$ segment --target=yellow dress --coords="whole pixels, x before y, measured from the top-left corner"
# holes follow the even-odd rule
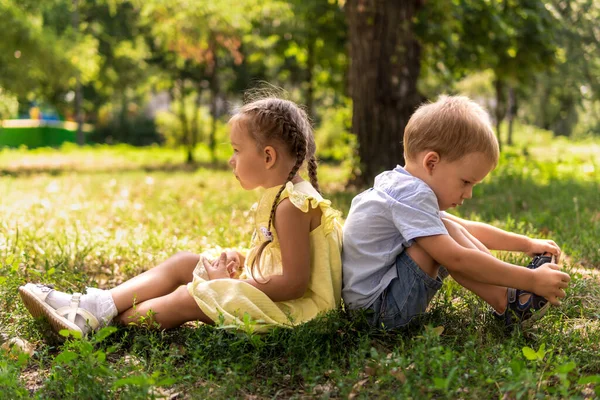
[[[250,267],[259,247],[265,239],[264,232],[267,227],[272,204],[280,186],[267,189],[259,201],[251,208],[254,213],[254,231],[251,242],[251,248],[246,258],[244,270],[238,279],[226,279],[208,280],[203,266],[199,263],[194,272],[193,281],[188,284],[188,290],[204,313],[218,325],[224,327],[233,327],[257,331],[264,331],[273,326],[285,326],[290,327],[310,320],[320,313],[340,307],[341,297],[341,264],[342,228],[339,218],[341,213],[331,207],[331,202],[322,198],[309,182],[304,181],[294,184],[288,182],[280,197],[280,201],[287,198],[301,211],[308,212],[310,208],[320,207],[322,213],[321,224],[310,233],[311,273],[308,288],[302,298],[287,301],[275,302],[261,291],[243,280],[250,276]],[[279,242],[275,229],[271,227],[273,241],[262,252],[260,266],[260,272],[255,270],[255,276],[260,279],[260,273],[265,276],[282,274],[282,260]]]

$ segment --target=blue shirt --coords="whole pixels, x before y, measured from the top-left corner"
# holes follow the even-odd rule
[[[416,238],[444,234],[448,233],[442,221],[437,199],[431,188],[423,181],[413,176],[399,165],[393,170],[383,172],[375,178],[374,187],[361,193],[354,198],[343,229],[343,250],[342,254],[343,280],[342,296],[348,309],[366,308],[370,306],[398,274],[395,265],[396,257],[412,244]]]

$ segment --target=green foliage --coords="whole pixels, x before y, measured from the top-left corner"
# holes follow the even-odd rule
[[[317,146],[319,159],[325,161],[345,161],[349,163],[357,163],[356,156],[356,136],[350,132],[351,120],[351,105],[347,105],[334,108],[328,108],[321,114],[320,118],[322,122],[315,131],[315,139]]]
[[[139,371],[133,366],[127,366],[117,369],[106,360],[118,348],[115,346],[104,347],[103,342],[116,331],[116,327],[104,327],[89,340],[83,340],[80,335],[75,335],[73,340],[68,340],[60,352],[52,362],[46,383],[38,395],[44,398],[75,398],[98,399],[111,399],[117,396],[125,398],[138,399],[156,398],[155,388],[173,384],[176,380],[169,378],[162,378],[158,370],[150,375]],[[60,331],[64,336],[69,337],[72,333]]]
[[[4,349],[0,349],[0,388],[2,388],[2,397],[9,399],[21,399],[27,398],[28,392],[19,379],[19,376],[23,370],[27,365],[29,358],[26,353],[19,353],[15,351],[8,351]]]
[[[16,97],[7,92],[3,90],[0,85],[0,121],[3,119],[8,119],[12,118],[16,116],[18,111],[18,101]]]
[[[592,0],[577,0],[573,1],[547,1],[547,7],[553,14],[556,20],[557,40],[560,47],[555,67],[537,76],[531,87],[529,97],[531,101],[525,107],[524,119],[528,122],[532,122],[559,135],[570,135],[575,130],[578,136],[598,135],[600,131],[598,124],[598,110],[600,98],[600,58],[600,43],[597,38],[596,26],[600,11],[600,4]]]

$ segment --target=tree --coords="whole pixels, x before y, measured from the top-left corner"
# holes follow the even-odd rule
[[[353,102],[352,128],[358,139],[361,174],[355,178],[357,184],[369,184],[377,174],[398,164],[404,164],[402,139],[404,128],[421,99],[416,86],[420,72],[421,46],[413,32],[413,19],[423,3],[418,0],[397,1],[393,0],[347,0],[346,9],[349,31],[351,62],[349,72],[350,91]]]
[[[508,114],[510,127],[517,110],[518,94],[524,92],[527,87],[531,87],[537,74],[551,68],[555,61],[557,48],[556,33],[557,20],[541,0],[505,0],[497,1],[461,0],[450,2],[443,0],[431,0],[420,14],[416,30],[419,37],[424,44],[424,54],[425,74],[440,76],[445,78],[448,88],[452,88],[454,82],[469,73],[491,69],[494,73],[495,102],[494,113],[498,139],[501,144],[500,123]],[[509,143],[512,136],[509,130]]]
[[[21,99],[36,97],[52,102],[63,96],[68,89],[69,80],[76,69],[69,59],[70,53],[60,50],[64,47],[71,48],[73,43],[57,34],[44,23],[42,6],[34,2],[25,1],[17,3],[10,0],[0,1],[0,14],[3,20],[2,31],[2,40],[0,40],[0,87]]]
[[[169,90],[173,99],[177,98],[179,105],[178,114],[182,130],[182,142],[187,148],[187,163],[193,163],[193,151],[198,141],[198,107],[201,103],[201,97],[206,81],[211,92],[211,108],[213,121],[218,118],[216,104],[219,88],[218,73],[219,59],[225,55],[241,63],[241,54],[239,50],[241,42],[238,24],[245,23],[236,15],[243,15],[246,4],[231,0],[223,1],[218,3],[206,2],[170,1],[154,0],[141,3],[143,18],[142,22],[148,46],[152,53],[148,61],[160,67],[176,85]],[[194,91],[196,96],[196,106],[192,113],[191,124],[186,109],[186,97]],[[216,122],[213,122],[209,139],[209,146],[214,159]]]
[[[600,104],[600,34],[597,28],[600,15],[600,4],[595,0],[555,0],[546,2],[547,7],[552,11],[556,19],[557,38],[559,49],[556,65],[536,77],[535,86],[529,93],[530,99],[525,106],[527,121],[552,131],[557,135],[570,135],[577,124],[582,112],[586,106],[590,113],[589,120],[596,120],[581,128],[600,134],[599,116],[594,114],[594,105]]]

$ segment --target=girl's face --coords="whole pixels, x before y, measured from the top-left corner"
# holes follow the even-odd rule
[[[258,148],[257,143],[251,136],[247,129],[242,117],[238,117],[230,122],[230,140],[233,150],[233,154],[229,161],[230,166],[233,168],[233,172],[243,188],[247,190],[255,189],[260,186],[264,186],[266,177],[265,160],[262,153]]]

